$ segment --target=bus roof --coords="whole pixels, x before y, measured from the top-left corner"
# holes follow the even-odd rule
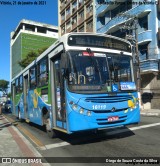
[[[108,35],[101,33],[85,32],[70,32],[72,33],[67,33],[62,36],[56,41],[46,50],[32,62],[25,68],[16,76],[11,80],[11,82],[24,73],[28,70],[43,58],[47,55],[56,47],[61,43],[65,44],[64,45],[65,48],[67,45],[67,40],[69,36],[74,35],[87,35],[96,36],[107,37],[119,40],[127,43],[131,46],[131,43],[128,41],[124,39],[109,35]]]

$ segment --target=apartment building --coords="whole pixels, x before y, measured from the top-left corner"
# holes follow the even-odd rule
[[[135,36],[135,31],[131,28],[123,29],[124,26],[132,27],[133,22],[137,19],[136,26],[138,33],[138,48],[139,52],[138,53],[140,62],[141,82],[141,88],[142,100],[143,108],[148,109],[152,108],[155,109],[159,109],[160,97],[160,71],[159,73],[160,67],[159,63],[160,55],[160,1],[152,0],[153,1],[145,0],[134,1],[130,0],[119,0],[115,1],[111,0],[96,0],[96,32],[101,33],[110,34],[119,37],[125,38],[130,35]]]
[[[59,28],[59,36],[61,36],[66,33],[73,32],[95,32],[96,30],[96,20],[95,13],[96,15],[95,6],[95,0],[58,0],[58,9],[59,17],[58,15],[59,22],[58,20]]]
[[[24,20],[24,19],[20,21],[20,22],[15,30],[16,31],[11,32],[10,49],[10,63],[11,69],[10,67],[11,74],[10,78],[12,79],[14,77],[23,69],[18,63],[18,62],[26,57],[26,56],[31,50],[36,51],[39,49],[45,48],[50,46],[51,45],[57,40],[58,36],[58,27],[56,26],[50,25],[43,23],[33,21],[29,20]]]

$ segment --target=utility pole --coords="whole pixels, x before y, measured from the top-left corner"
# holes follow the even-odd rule
[[[136,57],[135,57],[137,65],[137,89],[140,94],[141,94],[141,82],[140,67],[140,61],[138,51],[138,27],[137,26],[138,22],[138,18],[136,18],[134,23],[135,29],[135,49]]]
[[[127,30],[132,30],[132,35],[126,36],[128,40],[130,40],[135,47],[134,50],[135,58],[134,56],[135,60],[134,66],[135,65],[136,67],[136,80],[137,78],[136,82],[138,93],[138,95],[140,107],[140,109],[142,105],[141,94],[141,83],[140,66],[140,61],[138,51],[138,26],[137,28],[138,22],[138,17],[135,15],[131,15],[124,13],[120,13],[119,16],[120,17],[126,18],[126,22],[122,24],[123,25],[119,28]],[[134,30],[134,34],[133,36],[133,32]]]
[[[141,83],[140,68],[140,63],[138,51],[138,26],[137,28],[138,22],[138,17],[134,15],[130,15],[125,13],[121,13],[117,16],[121,17],[126,18],[126,22],[122,24],[123,25],[119,27],[121,28],[119,29],[130,30],[134,31],[134,36],[132,32],[132,35],[126,35],[126,39],[130,40],[135,47],[134,54],[135,52],[135,60],[136,69],[137,73],[136,71],[137,82],[136,80],[137,84],[137,89],[139,93],[139,98],[142,98],[140,97],[141,95]]]

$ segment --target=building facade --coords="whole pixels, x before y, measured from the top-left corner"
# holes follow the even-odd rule
[[[153,0],[145,0],[147,1],[141,0],[137,1],[127,0],[119,0],[115,1],[111,0],[96,0],[96,29],[98,33],[102,33],[109,34],[119,37],[125,38],[128,36],[134,36],[136,31],[138,34],[138,53],[140,62],[141,82],[142,107],[146,109],[158,109],[160,108],[159,104],[160,100],[160,71],[159,73],[160,67],[159,63],[160,55],[160,14],[160,2]],[[137,21],[134,29],[130,28],[135,20],[136,19]],[[129,28],[124,29],[122,28],[126,26]],[[134,30],[137,29],[137,31]]]
[[[58,0],[58,11],[59,15],[58,16],[59,32],[59,36],[61,36],[66,33],[73,32],[95,32],[96,30],[96,21],[95,12],[96,14],[95,7],[95,0]]]
[[[11,75],[10,77],[11,79],[17,75],[22,69],[22,67],[17,63],[21,60],[25,58],[30,51],[37,51],[38,49],[42,49],[48,47],[54,43],[57,40],[58,36],[58,28],[59,27],[46,24],[33,21],[29,20],[21,20],[14,32],[11,32],[10,51],[10,57]]]

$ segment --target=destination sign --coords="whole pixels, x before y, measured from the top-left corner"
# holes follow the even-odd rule
[[[122,51],[131,52],[131,47],[129,43],[116,39],[109,37],[102,36],[88,35],[71,35],[70,37],[69,35],[68,41],[68,45],[71,46],[89,47],[94,47],[110,49],[120,50]]]
[[[135,82],[120,82],[121,91],[122,90],[136,90],[136,87]]]

